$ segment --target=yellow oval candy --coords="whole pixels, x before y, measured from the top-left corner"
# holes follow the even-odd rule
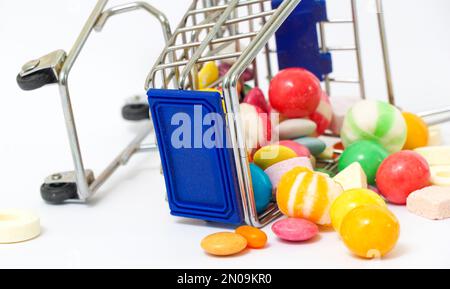
[[[289,217],[306,219],[317,224],[326,226],[331,225],[330,213],[330,209],[333,202],[343,191],[340,185],[336,183],[330,178],[324,174],[316,173],[304,167],[297,167],[283,175],[277,189],[277,203],[281,212]]]
[[[266,146],[258,150],[253,157],[254,163],[262,169],[265,170],[269,167],[279,162],[293,158],[297,158],[297,154],[291,149],[287,147],[278,145],[269,145],[271,146]]]
[[[366,189],[353,189],[346,191],[342,194],[334,201],[330,212],[332,224],[334,229],[338,232],[340,232],[341,223],[345,216],[352,210],[360,206],[365,205],[377,205],[383,207],[387,207],[385,202],[382,197],[370,190]]]
[[[203,67],[198,74],[198,89],[204,89],[215,82],[219,79],[219,69],[214,61],[210,61],[212,62],[207,62]]]
[[[247,246],[247,241],[244,237],[240,235],[235,233],[225,232],[219,232],[221,233],[216,233],[208,236],[203,239],[201,243],[201,246],[207,253],[218,256],[228,256],[233,255],[239,253],[244,250]]]

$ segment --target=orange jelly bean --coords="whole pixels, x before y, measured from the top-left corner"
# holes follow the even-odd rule
[[[247,240],[249,248],[258,249],[265,247],[265,246],[267,242],[267,235],[261,230],[257,228],[249,226],[242,226],[238,228],[237,228],[235,232],[240,235],[244,237]]]

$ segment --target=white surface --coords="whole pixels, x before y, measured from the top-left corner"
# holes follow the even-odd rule
[[[22,92],[16,86],[15,77],[24,62],[59,48],[69,50],[91,9],[94,1],[65,0],[0,0],[0,132],[0,180],[0,208],[35,208],[40,214],[44,232],[39,238],[25,243],[0,246],[0,267],[188,267],[304,268],[321,267],[343,268],[426,267],[450,267],[450,221],[433,222],[408,213],[404,207],[391,207],[401,222],[401,238],[395,251],[384,260],[366,261],[352,257],[334,232],[323,232],[320,238],[311,243],[295,245],[282,243],[267,229],[270,243],[267,249],[248,252],[240,256],[220,259],[206,256],[199,247],[200,241],[206,235],[224,229],[200,222],[170,217],[164,198],[163,180],[159,173],[158,156],[140,155],[111,179],[88,205],[49,206],[42,202],[39,195],[39,187],[44,177],[51,173],[73,169],[58,95],[56,87],[48,87],[32,92]],[[101,35],[93,34],[75,67],[71,79],[73,103],[86,165],[98,173],[134,135],[137,126],[121,121],[120,110],[124,98],[141,91],[147,73],[162,47],[162,38],[157,23],[141,12],[112,19]],[[448,33],[450,2],[446,0],[421,1],[417,0],[386,1],[385,5],[396,91],[402,107],[415,112],[450,104],[449,82],[450,68],[450,38]],[[383,94],[381,65],[370,42],[365,42],[368,52],[365,56],[368,72],[370,97]],[[150,1],[167,13],[174,26],[188,4],[188,0]],[[375,16],[367,1],[362,16],[368,19]],[[345,8],[344,0],[334,0],[334,6]],[[450,128],[446,125],[444,134],[450,142]],[[374,31],[365,33],[365,37],[377,37]],[[340,38],[337,33],[329,39]],[[363,27],[371,30],[371,24]],[[111,1],[115,4],[123,1]]]

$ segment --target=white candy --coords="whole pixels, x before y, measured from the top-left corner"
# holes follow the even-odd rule
[[[415,149],[415,151],[425,158],[429,164],[430,166],[443,165],[450,165],[450,146],[432,146],[428,147],[424,147]]]
[[[431,178],[431,182],[433,185],[444,186],[450,186],[450,165],[446,165],[448,166],[431,166],[430,168]]]
[[[289,119],[280,123],[277,128],[278,130],[279,136],[281,140],[288,140],[295,139],[313,134],[316,131],[317,127],[316,123],[310,120],[306,119]]]
[[[16,243],[26,241],[34,238],[38,236],[41,232],[40,225],[40,220],[38,216],[32,212],[24,210],[0,210],[0,243],[3,244]]]
[[[367,189],[368,186],[367,181],[367,177],[359,162],[353,163],[333,178],[335,182],[341,185],[345,192],[346,191],[351,189],[355,189],[362,188]]]

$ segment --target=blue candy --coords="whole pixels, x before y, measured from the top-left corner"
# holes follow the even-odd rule
[[[272,185],[270,180],[266,173],[262,169],[255,165],[256,164],[251,163],[250,168],[252,179],[253,188],[256,207],[258,213],[262,213],[266,210],[270,203],[272,199]]]

